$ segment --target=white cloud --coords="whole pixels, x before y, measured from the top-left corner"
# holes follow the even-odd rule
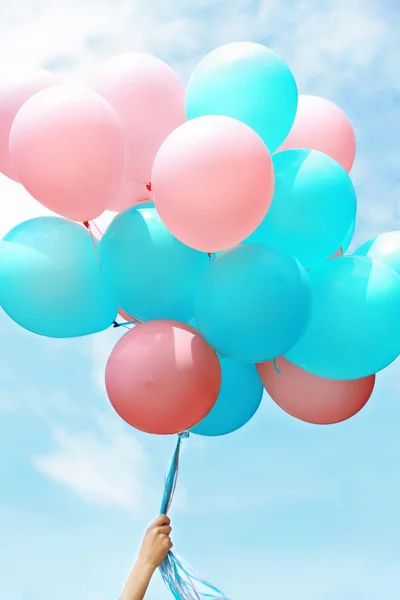
[[[92,361],[91,377],[92,381],[100,391],[101,393],[105,394],[105,372],[108,359],[114,347],[122,335],[127,334],[127,329],[123,328],[110,328],[108,330],[96,335],[91,338],[87,349]]]
[[[306,0],[294,3],[283,3],[278,0],[262,0],[256,3],[251,0],[201,0],[195,3],[172,3],[165,0],[117,0],[112,8],[109,1],[84,0],[55,5],[51,0],[36,3],[26,0],[3,8],[0,48],[4,51],[13,49],[12,60],[15,65],[42,66],[48,64],[58,65],[74,70],[90,68],[101,58],[124,51],[150,51],[177,65],[194,66],[194,61],[213,48],[229,41],[266,38],[271,41],[271,45],[291,61],[298,75],[305,81],[316,76],[325,80],[335,75],[335,80],[344,79],[350,72],[368,67],[379,51],[390,48],[390,66],[386,64],[385,70],[389,72],[396,52],[396,14],[389,21],[382,5],[372,0],[337,0],[334,4],[323,0]],[[341,66],[339,73],[335,67]]]
[[[140,512],[146,505],[149,481],[149,463],[148,458],[142,446],[134,437],[127,435],[117,423],[100,420],[98,428],[72,434],[61,428],[52,431],[55,447],[50,453],[35,457],[32,462],[38,470],[55,481],[70,488],[85,500],[106,507],[115,507]]]

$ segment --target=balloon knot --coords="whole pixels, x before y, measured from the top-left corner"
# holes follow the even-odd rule
[[[151,182],[147,182],[149,183],[146,183],[146,189],[151,192],[152,190]]]
[[[84,221],[83,224],[87,229],[90,229],[89,221]]]
[[[116,321],[114,321],[113,324],[113,328],[119,328],[120,326],[120,324]]]
[[[179,433],[178,436],[180,439],[185,439],[190,437],[190,433],[187,431],[186,431]]]

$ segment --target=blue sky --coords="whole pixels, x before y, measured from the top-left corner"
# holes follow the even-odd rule
[[[376,390],[366,409],[346,424],[323,428],[302,424],[283,413],[266,397],[255,419],[239,433],[215,441],[192,437],[183,449],[181,481],[172,513],[176,551],[235,600],[266,598],[273,600],[387,600],[397,598],[400,585],[400,521],[397,514],[400,501],[400,391],[399,364],[395,364],[379,376]],[[55,341],[32,336],[0,314],[0,597],[9,600],[103,600],[118,597],[145,528],[159,508],[164,473],[175,441],[135,433],[116,416],[107,401],[102,380],[106,359],[119,334],[116,329],[82,340]],[[101,59],[123,51],[148,51],[171,63],[185,79],[200,57],[221,43],[242,39],[266,42],[291,64],[302,92],[323,95],[338,103],[352,119],[357,133],[358,155],[353,174],[359,201],[358,241],[400,226],[399,177],[400,85],[400,9],[394,0],[277,1],[209,0],[168,2],[164,0],[71,0],[61,8],[49,0],[23,0],[3,10],[0,28],[0,53],[10,69],[45,66],[67,71],[72,78],[84,79]],[[2,180],[0,195],[0,232],[42,211],[14,185]],[[161,600],[169,598],[157,576],[147,598]]]

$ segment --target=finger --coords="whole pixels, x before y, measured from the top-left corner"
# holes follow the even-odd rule
[[[154,522],[153,525],[157,527],[164,526],[169,526],[170,524],[170,520],[168,516],[164,515],[160,515]]]
[[[159,527],[159,533],[165,535],[169,536],[170,535],[172,530],[171,526],[167,525]]]

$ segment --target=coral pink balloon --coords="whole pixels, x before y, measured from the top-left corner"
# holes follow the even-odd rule
[[[341,109],[331,102],[323,98],[306,95],[300,95],[299,99],[296,117],[291,131],[279,151],[291,149],[306,148],[320,151],[332,157],[349,172],[354,162],[356,147],[355,134],[349,119]]]
[[[108,208],[110,211],[120,212],[136,204],[146,201],[152,201],[152,192],[147,189],[145,184],[136,182],[131,180],[124,180],[120,192],[116,198],[109,203]]]
[[[215,252],[231,248],[249,236],[258,226],[265,216],[271,203],[274,185],[274,174],[271,158],[267,148],[258,135],[245,124],[229,117],[217,116],[204,116],[188,121],[175,130],[163,143],[154,162],[151,181],[155,205],[166,227],[181,241],[187,245],[204,252]]]
[[[221,369],[217,355],[196,330],[185,324],[173,321],[159,320],[138,325],[119,340],[112,352],[106,368],[106,387],[111,403],[118,414],[128,423],[139,430],[156,434],[173,434],[189,429],[202,420],[210,411],[217,400],[221,383]]]
[[[125,166],[125,140],[121,122],[114,110],[102,97],[90,90],[73,86],[57,85],[41,91],[26,102],[16,116],[10,133],[10,155],[20,181],[33,197],[52,211],[76,221],[86,221],[97,217],[106,209],[111,200],[117,196],[120,190]]]
[[[5,74],[0,73],[0,171],[13,180],[18,181],[18,176],[11,162],[9,152],[9,139],[11,127],[15,117],[19,110],[26,101],[35,94],[43,89],[56,84],[58,80],[57,76],[45,70],[39,70],[32,72],[21,72],[13,70]]]
[[[343,252],[342,248],[339,248],[331,257],[331,259],[339,257],[342,257],[343,256]]]
[[[132,180],[144,183],[149,182],[154,158],[161,144],[171,132],[186,120],[184,107],[185,87],[175,71],[164,62],[150,55],[139,53],[127,53],[109,59],[102,67],[91,83],[93,89],[106,98],[115,109],[123,122],[127,138],[127,177]]]
[[[131,315],[130,315],[121,309],[119,309],[118,312],[119,316],[123,318],[126,321],[131,322],[134,320]]]
[[[362,379],[342,381],[326,379],[313,375],[297,367],[282,357],[277,360],[277,367],[280,373],[275,369],[273,361],[268,362],[257,365],[258,371],[266,390],[273,400],[284,410],[292,416],[303,421],[316,424],[334,424],[350,418],[360,411],[365,405],[373,392],[375,381],[375,375],[370,376]]]

